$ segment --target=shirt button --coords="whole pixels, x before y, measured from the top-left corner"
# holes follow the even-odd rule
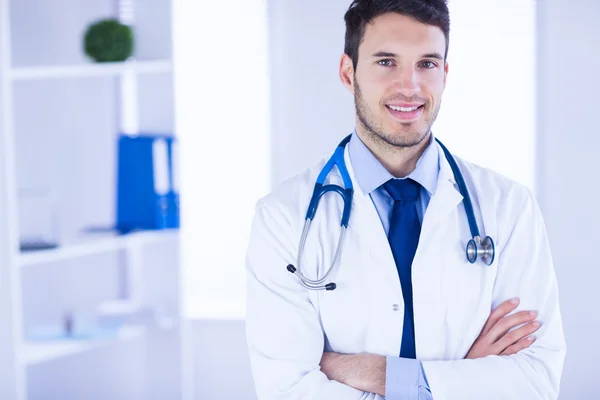
[[[393,304],[393,311],[398,311],[399,309],[399,305],[397,304]]]

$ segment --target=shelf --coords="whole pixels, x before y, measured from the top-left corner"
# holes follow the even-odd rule
[[[23,357],[22,361],[25,365],[29,366],[53,360],[59,358],[74,355],[114,343],[141,338],[146,334],[147,329],[141,326],[129,326],[121,329],[117,336],[111,338],[87,341],[81,340],[54,342],[25,342],[23,349]]]
[[[147,231],[143,231],[120,236],[111,236],[99,238],[92,238],[76,243],[62,245],[57,249],[42,250],[20,254],[18,258],[18,263],[21,267],[39,264],[50,263],[70,259],[95,255],[99,254],[125,250],[130,246],[136,244],[146,245],[155,243],[177,237],[179,230],[175,229],[164,229],[166,230]],[[91,233],[90,237],[95,236]]]
[[[90,63],[78,65],[52,66],[28,67],[20,67],[12,68],[10,75],[13,80],[33,80],[44,79],[67,78],[82,78],[93,77],[116,76],[120,75],[129,69],[139,74],[165,73],[172,71],[172,64],[170,60],[155,60],[153,61],[134,61],[122,62],[100,63]]]
[[[123,326],[115,336],[109,338],[93,340],[74,340],[38,342],[26,341],[23,346],[23,354],[22,363],[27,366],[30,366],[82,353],[105,346],[130,340],[134,340],[142,338],[146,336],[151,332],[157,329],[161,331],[169,331],[177,327],[177,322],[175,318],[164,317],[157,321],[155,327],[147,327],[140,325]]]

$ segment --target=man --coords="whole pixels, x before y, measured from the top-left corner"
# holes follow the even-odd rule
[[[543,223],[537,206],[527,190],[491,171],[460,161],[474,184],[475,198],[491,198],[497,213],[482,216],[486,230],[497,232],[498,259],[489,267],[468,268],[469,263],[453,261],[463,249],[431,255],[438,247],[427,246],[421,230],[442,187],[443,157],[430,131],[439,110],[448,72],[449,16],[445,0],[354,0],[346,14],[346,45],[340,64],[340,80],[355,97],[356,127],[346,151],[355,184],[367,198],[390,243],[387,248],[372,250],[366,244],[378,231],[361,232],[363,216],[352,216],[347,235],[353,235],[354,245],[377,255],[368,259],[374,265],[352,264],[351,256],[362,257],[360,252],[347,246],[342,249],[351,255],[341,260],[336,279],[344,281],[346,294],[312,293],[284,269],[284,265],[298,263],[296,256],[311,184],[324,162],[289,181],[259,202],[248,253],[248,299],[247,336],[256,388],[260,399],[394,399],[557,399],[565,350],[555,277]],[[398,303],[385,315],[378,307],[386,293],[369,284],[387,257],[394,260],[397,275],[390,285],[396,285],[404,303],[403,316],[398,315]],[[313,233],[320,242],[308,248],[304,264],[315,264],[311,276],[323,275],[331,258],[323,235],[332,228],[325,222],[318,223]],[[457,206],[445,210],[453,216],[436,225],[432,232],[462,232],[457,221],[465,218],[464,209]],[[416,262],[418,249],[432,257],[432,262]],[[442,295],[431,289],[438,273],[447,279],[439,279]],[[396,198],[399,191],[413,192],[412,200]],[[326,203],[322,213],[337,213],[334,203]],[[363,299],[359,287],[373,288]],[[531,252],[525,252],[521,242],[530,243]],[[525,303],[533,308],[515,311]],[[440,327],[431,333],[430,326]]]

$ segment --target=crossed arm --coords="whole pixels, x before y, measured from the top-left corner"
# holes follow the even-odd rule
[[[465,358],[474,359],[495,355],[510,356],[528,347],[534,342],[535,338],[532,334],[540,328],[540,322],[535,320],[538,312],[532,311],[522,311],[509,316],[507,315],[515,310],[519,303],[517,298],[505,302],[492,311],[484,327]],[[348,355],[329,352],[325,352],[320,363],[321,371],[331,380],[337,381],[361,391],[374,393],[382,396],[386,396],[386,385],[387,357],[373,354],[360,354]],[[521,325],[518,329],[510,330]]]

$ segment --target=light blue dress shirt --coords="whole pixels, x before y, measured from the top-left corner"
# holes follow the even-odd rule
[[[357,183],[363,193],[369,193],[374,204],[386,233],[388,235],[393,202],[392,198],[383,187],[384,183],[394,178],[385,168],[354,132],[348,146],[349,155]],[[386,400],[433,400],[420,360],[395,357],[386,357]],[[430,143],[418,161],[415,170],[405,178],[413,179],[421,185],[419,200],[420,207],[416,208],[421,224],[431,197],[436,191],[439,172],[439,153],[432,134]]]

